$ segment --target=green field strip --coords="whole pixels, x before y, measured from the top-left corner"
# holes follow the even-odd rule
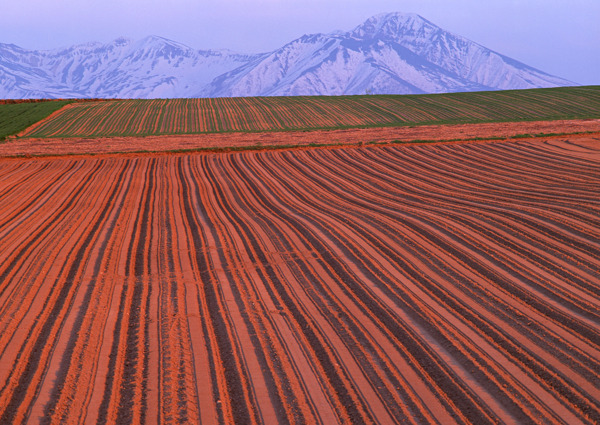
[[[17,134],[52,114],[71,102],[69,101],[44,101],[42,102],[29,102],[9,104],[0,104],[0,141],[3,141],[6,137]]]
[[[376,127],[393,126],[523,121],[600,118],[600,86],[579,87],[424,95],[406,95],[278,97],[191,99],[118,100],[99,102],[76,103],[25,134],[26,137],[96,137],[189,134],[242,131],[248,132]]]

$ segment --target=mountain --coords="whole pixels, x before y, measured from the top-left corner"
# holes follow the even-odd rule
[[[50,51],[27,51],[13,45],[0,44],[0,98],[64,98],[68,97],[117,98],[142,98],[187,97],[200,90],[218,76],[253,60],[257,55],[238,54],[223,50],[198,51],[181,44],[156,36],[150,36],[136,42],[123,38],[116,39],[111,44],[91,43]]]
[[[304,95],[332,95],[372,93],[397,94],[514,89],[576,85],[575,83],[550,75],[486,48],[465,38],[446,31],[416,14],[389,13],[375,16],[348,32],[305,35],[272,52],[261,54],[242,54],[221,50],[200,51],[160,37],[152,36],[136,42],[120,38],[108,44],[92,43],[48,51],[28,51],[14,45],[0,44],[0,98],[71,97],[128,98]]]

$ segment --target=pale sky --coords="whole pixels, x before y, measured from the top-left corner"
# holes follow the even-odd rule
[[[109,42],[122,35],[136,40],[149,35],[159,35],[197,49],[222,48],[251,53],[270,51],[305,34],[351,29],[373,15],[386,12],[408,12],[417,13],[441,27],[541,70],[581,84],[600,84],[600,0],[301,0],[0,0],[0,43],[12,43],[28,49],[49,49],[92,41]]]

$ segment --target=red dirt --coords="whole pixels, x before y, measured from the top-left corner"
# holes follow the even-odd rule
[[[449,140],[460,139],[510,137],[523,134],[595,132],[590,137],[600,137],[600,120],[590,120],[549,121],[517,123],[498,123],[404,127],[393,127],[358,129],[248,133],[224,133],[166,136],[101,138],[83,139],[79,138],[57,139],[11,139],[0,146],[0,157],[38,155],[94,154],[120,152],[189,150],[213,148],[218,149],[233,147],[255,147],[259,149],[265,146],[324,144],[353,144],[375,142],[426,140]]]
[[[570,136],[561,140],[423,145],[210,154],[0,160],[0,423],[7,423],[442,423],[600,423],[600,143]]]

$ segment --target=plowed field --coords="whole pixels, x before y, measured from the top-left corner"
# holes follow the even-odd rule
[[[0,160],[0,423],[267,423],[419,423],[567,423],[600,423],[600,149],[597,142],[569,140],[534,141],[160,156]]]

